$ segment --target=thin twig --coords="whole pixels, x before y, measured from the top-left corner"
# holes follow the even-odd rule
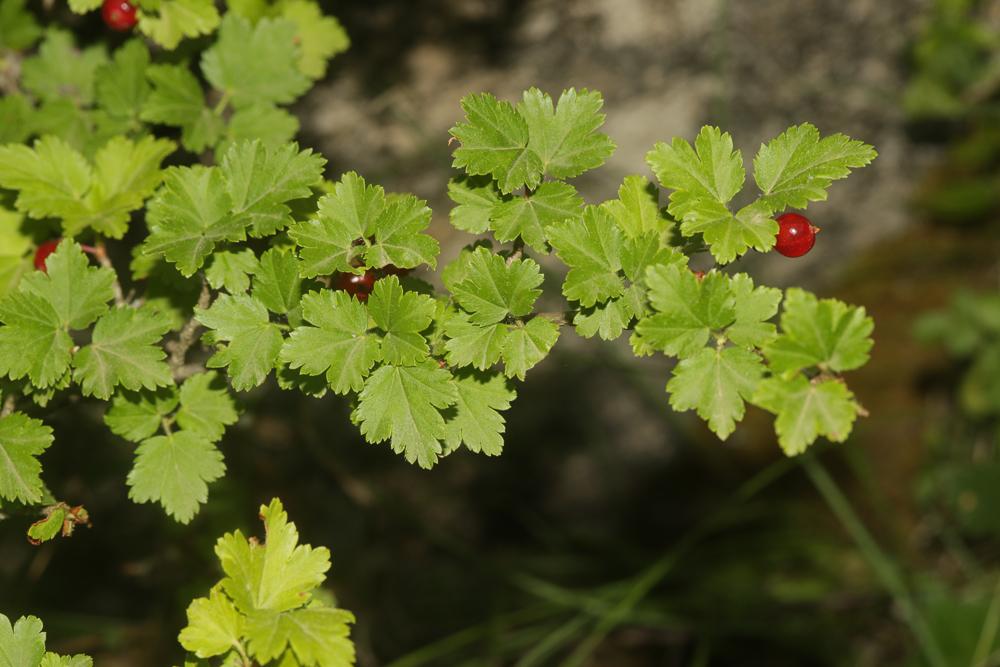
[[[6,417],[13,413],[16,406],[17,399],[18,397],[16,393],[10,393],[5,398],[3,402],[2,408],[0,408],[0,417]]]
[[[175,379],[183,379],[185,372],[190,370],[186,368],[185,362],[187,353],[190,348],[199,337],[200,324],[193,315],[184,325],[179,334],[177,339],[168,343],[167,348],[170,353],[168,363]],[[201,292],[195,309],[207,309],[211,302],[211,293],[207,281],[203,280]]]
[[[513,262],[522,258],[524,254],[524,240],[519,236],[513,241],[511,254],[507,258],[507,266],[511,265]]]

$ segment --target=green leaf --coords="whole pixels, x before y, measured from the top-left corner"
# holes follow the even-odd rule
[[[150,391],[134,392],[120,391],[113,398],[110,406],[104,417],[105,424],[117,435],[130,441],[138,443],[154,435],[159,429],[164,418],[171,414],[178,404],[179,396],[176,387],[163,387],[154,392]]]
[[[263,662],[278,658],[286,647],[290,647],[298,660],[292,664],[315,665],[322,667],[350,667],[355,662],[355,648],[349,637],[350,629],[349,624],[354,621],[354,615],[345,610],[319,606],[311,606],[284,612],[255,612],[249,617],[247,631],[250,636],[250,653],[258,660]]]
[[[113,116],[137,121],[151,91],[151,87],[146,75],[146,71],[150,64],[150,54],[142,40],[134,39],[127,42],[115,52],[111,62],[99,68],[96,73],[95,92],[98,104]]]
[[[448,195],[455,204],[449,215],[452,225],[461,230],[475,234],[481,234],[489,229],[494,207],[502,201],[498,190],[492,178],[488,176],[463,176],[449,180]]]
[[[708,426],[720,439],[725,440],[735,430],[735,423],[743,418],[745,411],[744,401],[750,400],[765,371],[764,365],[754,352],[735,347],[720,348],[704,348],[694,356],[681,360],[674,371],[674,376],[667,385],[667,391],[671,394],[670,403],[675,410],[680,411],[695,409],[700,417],[708,422]]]
[[[193,600],[186,610],[187,624],[181,631],[178,638],[183,648],[201,658],[207,658],[223,654],[238,646],[242,646],[242,639],[245,629],[246,620],[218,587],[211,589],[209,596]]]
[[[454,313],[445,321],[445,333],[448,339],[445,344],[449,364],[458,367],[472,366],[481,370],[487,369],[500,360],[504,344],[508,334],[509,325],[501,324],[479,325],[471,322],[468,315],[464,313]]]
[[[625,177],[618,191],[618,199],[606,201],[601,206],[609,212],[627,239],[651,233],[664,234],[672,225],[672,221],[661,212],[658,201],[658,191],[655,185],[643,176],[637,175],[630,175]]]
[[[503,350],[502,355],[505,366],[505,373],[507,377],[516,377],[524,381],[526,372],[542,360],[546,356],[559,338],[559,327],[552,321],[543,317],[535,317],[525,324],[512,326],[503,343]]]
[[[775,325],[768,322],[777,312],[782,296],[781,289],[762,286],[754,288],[753,280],[747,274],[741,273],[731,277],[730,284],[735,300],[735,322],[726,330],[726,337],[735,344],[746,347],[762,347],[773,339],[777,334]]]
[[[413,268],[423,263],[436,268],[436,258],[441,248],[436,239],[422,232],[430,225],[432,213],[426,202],[411,195],[404,195],[388,199],[387,205],[374,222],[374,242],[365,250],[364,257],[367,266],[382,267],[392,264],[400,268]]]
[[[355,241],[373,235],[377,220],[385,208],[385,194],[380,186],[366,184],[363,178],[353,172],[349,172],[333,187],[333,191],[319,199],[317,215],[311,220],[294,224],[289,230],[289,236],[299,245],[303,278],[332,273],[336,271],[350,272],[353,268],[351,262],[363,252],[365,246],[355,245]]]
[[[305,374],[313,376],[325,374],[330,387],[335,393],[345,394],[351,391],[360,391],[371,368],[381,357],[379,336],[368,332],[368,313],[364,305],[342,291],[322,290],[307,294],[302,298],[303,318],[313,326],[301,326],[294,329],[281,350],[281,360]]]
[[[788,208],[805,208],[810,201],[824,201],[827,197],[826,190],[833,180],[842,179],[849,175],[851,168],[860,168],[870,163],[877,155],[873,147],[841,134],[835,134],[821,139],[817,128],[807,122],[790,128],[767,144],[762,146],[754,160],[754,173],[755,179],[762,192],[761,202],[772,211],[778,211]]]
[[[282,612],[301,607],[310,601],[313,590],[323,582],[330,565],[330,552],[325,548],[298,544],[299,537],[295,524],[290,522],[279,499],[273,499],[269,506],[261,506],[260,515],[265,524],[266,541],[247,540],[240,530],[226,534],[216,542],[215,550],[226,576],[221,583],[224,591],[233,601],[239,611],[249,614],[256,611]]]
[[[27,375],[35,387],[44,388],[60,381],[68,369],[73,342],[68,333],[69,329],[85,329],[107,309],[107,302],[113,298],[114,273],[109,268],[92,268],[78,244],[66,239],[46,261],[47,272],[32,272],[23,278],[17,291],[0,302],[0,319],[6,326],[0,327],[0,372],[15,380]]]
[[[178,522],[186,524],[193,518],[200,505],[206,502],[208,493],[207,484],[221,477],[225,471],[222,454],[212,443],[197,433],[182,430],[146,439],[136,450],[135,463],[126,480],[129,487],[129,498],[138,503],[157,502]]]
[[[34,545],[49,541],[55,538],[61,531],[68,514],[67,510],[63,507],[56,506],[47,509],[48,514],[42,519],[31,524],[27,531],[28,540]]]
[[[31,12],[25,9],[26,0],[0,0],[0,51],[6,50],[19,51],[29,48],[41,36],[42,31]]]
[[[0,419],[0,499],[28,503],[36,503],[42,499],[43,485],[40,477],[41,465],[37,459],[53,442],[52,430],[40,421],[16,412]]]
[[[261,384],[273,368],[282,346],[283,339],[279,328],[270,322],[267,310],[261,302],[247,295],[220,295],[208,310],[196,310],[195,318],[214,332],[217,340],[226,343],[207,361],[210,368],[227,367],[229,378],[234,388],[239,391],[245,391]]]
[[[101,318],[94,327],[91,343],[77,352],[73,358],[74,380],[79,383],[83,394],[106,400],[110,398],[117,385],[129,390],[151,389],[172,384],[171,372],[165,361],[166,353],[158,344],[169,329],[171,323],[150,307],[136,308],[121,307],[112,310]]]
[[[79,14],[87,13],[101,7],[102,3],[101,0],[69,0],[68,3],[72,12]]]
[[[706,344],[711,333],[725,328],[735,320],[735,301],[727,275],[713,271],[698,280],[692,272],[682,265],[654,265],[646,271],[650,302],[657,313],[641,320],[635,329],[645,343],[669,355],[684,358],[698,354]]]
[[[80,654],[69,656],[61,656],[47,651],[40,664],[39,667],[93,667],[93,662],[91,658],[85,655]]]
[[[223,241],[241,241],[246,238],[245,222],[230,215],[231,202],[222,173],[218,168],[197,165],[192,167],[172,168],[166,171],[163,186],[149,202],[146,216],[151,231],[145,243],[145,253],[150,254],[161,254],[185,276],[192,276],[203,264],[205,259],[214,249],[216,244]]]
[[[210,83],[217,89],[228,95],[235,108],[243,108],[262,103],[289,104],[310,88],[309,79],[298,69],[299,51],[295,44],[296,26],[292,21],[264,19],[253,25],[247,20],[235,14],[228,14],[222,22],[216,43],[202,56],[202,71]],[[253,67],[248,67],[246,63],[253,63]]]
[[[461,144],[453,153],[453,167],[463,168],[471,175],[492,175],[503,193],[509,193],[520,187],[536,188],[540,183],[544,166],[538,154],[528,148],[529,134],[527,123],[509,102],[499,101],[487,92],[466,96],[461,103],[466,115],[466,122],[455,125],[450,132]]]
[[[311,79],[318,80],[325,76],[328,59],[346,50],[351,43],[346,32],[338,20],[331,16],[323,15],[318,4],[310,0],[286,0],[282,5],[281,17],[293,21],[297,29],[296,37],[300,47],[300,57],[298,62],[299,70]]]
[[[250,276],[258,271],[260,267],[255,252],[247,247],[238,251],[223,250],[212,253],[209,259],[210,263],[205,270],[205,277],[210,286],[215,289],[225,289],[231,294],[245,293],[250,288]]]
[[[265,145],[275,147],[291,142],[298,133],[300,126],[297,117],[285,110],[269,104],[259,104],[236,110],[229,119],[225,132],[225,139],[216,147],[216,156],[220,161],[233,144],[258,139]]]
[[[25,145],[8,145],[0,147],[0,186],[20,191],[16,203],[18,209],[35,218],[74,216],[82,210],[82,200],[92,184],[92,170],[84,157],[62,140],[55,137],[44,137],[35,141],[32,149]]]
[[[772,369],[778,373],[787,372],[814,366],[838,372],[856,369],[867,362],[873,342],[870,336],[874,326],[872,319],[867,316],[863,307],[851,307],[835,299],[817,299],[814,295],[797,288],[790,288],[786,293],[783,312],[781,318],[781,334],[763,349]]]
[[[430,326],[436,307],[434,299],[426,295],[410,291],[404,291],[396,275],[391,275],[377,281],[368,300],[368,312],[375,324],[383,333],[381,344],[382,358],[388,364],[411,365],[421,362],[428,357],[429,349],[424,336],[420,333]]]
[[[189,377],[181,387],[179,393],[180,407],[176,415],[176,420],[180,427],[186,431],[197,435],[213,443],[221,439],[227,426],[235,424],[238,418],[232,397],[222,379],[215,372],[204,372]]]
[[[21,143],[27,140],[32,133],[32,122],[41,112],[32,108],[24,96],[19,94],[8,94],[0,97],[0,144],[9,143]]]
[[[605,209],[589,205],[584,211],[582,221],[568,221],[550,226],[549,241],[561,259],[571,268],[566,277],[562,290],[567,299],[578,301],[584,308],[620,295],[624,292],[625,285],[618,273],[621,269],[621,252],[622,236],[610,215]]]
[[[507,386],[507,382],[503,376],[499,374],[464,373],[454,378],[458,389],[454,415],[447,421],[444,439],[447,451],[455,451],[462,443],[471,451],[492,456],[498,455],[502,452],[505,421],[499,411],[507,410],[516,396],[515,392]]]
[[[159,0],[153,12],[149,12],[145,4],[140,8],[138,27],[140,31],[165,49],[174,50],[183,38],[210,34],[219,24],[220,19],[214,3],[210,0]]]
[[[530,259],[518,259],[509,263],[502,257],[480,246],[475,250],[468,262],[464,276],[459,282],[447,285],[461,306],[471,313],[470,319],[474,324],[487,325],[501,322],[508,317],[519,317],[529,314],[541,292],[538,288],[544,279],[537,263]]]
[[[424,365],[403,367],[388,365],[381,367],[370,376],[360,394],[356,414],[362,434],[369,443],[377,443],[390,440],[393,451],[403,454],[408,462],[419,464],[423,468],[431,468],[442,453],[441,440],[446,436],[445,423],[440,410],[455,404],[458,398],[456,388],[449,373],[431,361]]]
[[[24,89],[42,100],[51,101],[69,99],[81,106],[88,106],[93,102],[95,74],[99,67],[107,61],[107,56],[102,46],[94,46],[81,51],[77,49],[71,33],[58,29],[49,29],[39,49],[37,55],[24,61],[21,67],[21,83]]]
[[[0,667],[26,667],[38,665],[42,660],[45,650],[45,636],[42,623],[37,617],[31,616],[19,618],[12,627],[8,617],[0,613]]]
[[[227,151],[221,166],[232,204],[232,216],[245,226],[249,226],[251,236],[268,236],[285,227],[291,221],[290,210],[286,202],[312,195],[311,187],[320,184],[326,159],[309,150],[299,151],[296,143],[270,147],[255,139],[236,144]]]
[[[547,230],[551,225],[568,220],[580,220],[584,203],[575,188],[565,183],[557,182],[544,182],[528,197],[514,197],[497,205],[492,212],[492,227],[498,241],[511,241],[520,236],[528,246],[541,252],[547,252],[546,244]]]
[[[294,254],[273,247],[261,256],[259,267],[254,278],[253,296],[266,306],[272,313],[287,314],[299,305],[301,294],[300,264]]]
[[[223,121],[205,105],[204,93],[197,79],[185,65],[168,65],[158,64],[148,67],[146,74],[153,87],[143,106],[140,117],[143,121],[173,126],[182,128],[182,143],[187,150],[198,153],[217,142],[223,128]]]
[[[608,136],[596,131],[604,124],[605,116],[600,112],[604,102],[599,92],[583,90],[578,93],[572,88],[563,92],[555,108],[550,96],[534,87],[525,92],[517,110],[527,123],[529,136],[528,149],[538,156],[544,173],[559,179],[570,178],[602,165],[614,151],[615,145]]]
[[[837,380],[809,380],[799,373],[790,380],[774,377],[763,380],[758,386],[752,402],[777,415],[775,425],[780,445],[786,454],[790,456],[802,453],[819,437],[823,436],[834,442],[843,442],[849,435],[859,410],[853,395],[843,383]]]
[[[645,294],[643,289],[636,285],[630,285],[621,297],[611,299],[602,304],[598,304],[592,307],[579,310],[574,317],[573,322],[579,335],[588,339],[598,334],[603,340],[612,340],[617,339],[634,318],[642,315],[645,309]]]

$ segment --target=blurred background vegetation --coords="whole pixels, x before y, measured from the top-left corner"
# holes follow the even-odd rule
[[[185,605],[218,577],[212,547],[219,534],[237,527],[256,532],[256,507],[280,495],[306,541],[333,550],[332,593],[359,617],[355,635],[363,667],[823,665],[1000,666],[1000,3],[995,0],[425,0],[336,0],[325,9],[342,19],[354,44],[299,107],[306,143],[330,157],[330,177],[352,168],[392,190],[410,190],[430,200],[447,262],[469,239],[447,226],[448,129],[459,117],[461,95],[485,89],[510,99],[532,84],[554,94],[569,86],[596,88],[605,94],[609,133],[620,147],[612,161],[581,184],[591,202],[610,196],[626,173],[645,172],[642,155],[657,140],[694,135],[701,123],[720,123],[748,151],[793,122],[810,120],[826,133],[842,131],[879,148],[877,164],[832,189],[830,201],[810,206],[809,215],[824,230],[816,251],[794,262],[773,254],[746,258],[740,267],[777,286],[799,284],[867,307],[877,322],[872,362],[852,378],[852,387],[870,412],[844,446],[819,446],[800,460],[781,457],[767,416],[754,410],[731,440],[721,445],[693,415],[673,415],[663,389],[668,368],[662,360],[634,360],[626,347],[583,341],[567,330],[554,355],[530,375],[508,417],[507,445],[497,460],[457,453],[429,472],[406,465],[386,447],[366,446],[348,420],[349,407],[335,396],[311,400],[268,386],[245,396],[243,417],[222,443],[229,470],[194,523],[179,527],[154,506],[130,504],[124,480],[132,454],[103,427],[99,406],[86,402],[60,404],[50,418],[59,444],[44,456],[47,479],[59,495],[87,505],[95,524],[70,538],[32,548],[14,522],[0,523],[0,612],[42,616],[54,651],[92,653],[98,666],[172,665]]]

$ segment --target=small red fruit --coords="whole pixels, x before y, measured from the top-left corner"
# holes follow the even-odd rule
[[[136,8],[129,0],[104,0],[102,7],[102,17],[107,26],[113,30],[120,31],[126,31],[131,29],[137,23]]]
[[[808,253],[814,246],[816,233],[821,229],[812,225],[808,218],[796,213],[785,213],[777,218],[779,229],[775,245],[775,249],[781,254],[787,257],[799,257]]]
[[[335,288],[343,290],[349,294],[354,296],[360,301],[366,301],[374,286],[376,279],[375,273],[369,269],[363,274],[339,273],[336,277]]]
[[[33,263],[36,270],[40,270],[46,273],[46,260],[57,248],[62,238],[56,238],[44,242],[38,246],[34,254]]]

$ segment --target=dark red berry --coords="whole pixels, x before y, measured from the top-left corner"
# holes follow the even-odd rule
[[[360,301],[366,301],[374,286],[377,277],[373,271],[369,270],[362,274],[338,273],[335,282],[335,288],[346,291],[349,295],[353,295]]]
[[[136,8],[129,0],[104,0],[102,7],[102,17],[107,26],[113,30],[120,31],[126,31],[131,29],[137,23]]]
[[[819,232],[819,228],[815,226],[805,217],[796,213],[785,213],[777,218],[779,229],[776,241],[775,248],[779,253],[787,257],[799,257],[808,253],[814,246],[816,233]]]
[[[46,260],[57,248],[61,240],[60,238],[56,238],[44,242],[37,247],[34,256],[33,263],[36,270],[46,271]]]
[[[382,268],[381,271],[383,275],[391,275],[404,276],[410,273],[412,269],[406,268],[400,268],[394,265],[390,264]]]

